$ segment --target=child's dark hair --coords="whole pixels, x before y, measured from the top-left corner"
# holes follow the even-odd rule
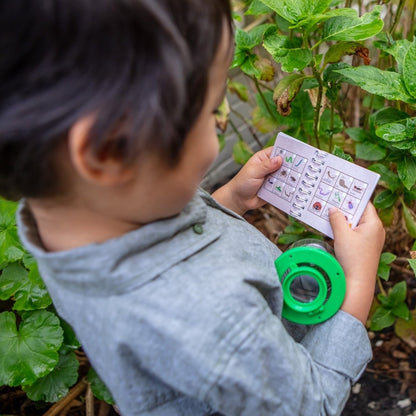
[[[58,144],[66,137],[71,126],[82,117],[90,115],[96,117],[89,134],[90,145],[98,156],[110,154],[127,163],[144,151],[157,149],[172,166],[178,161],[185,136],[199,114],[206,94],[208,72],[219,46],[225,23],[231,29],[230,0],[14,0],[0,2],[0,194],[8,198],[43,197],[55,194],[59,186],[53,157]]]

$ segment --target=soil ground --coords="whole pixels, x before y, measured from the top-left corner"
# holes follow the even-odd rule
[[[397,336],[392,327],[376,333],[369,332],[373,350],[373,359],[369,364],[367,368],[353,388],[344,410],[341,416],[416,416],[416,351],[404,341]],[[24,392],[16,388],[0,387],[0,416],[106,416],[116,416],[117,414],[113,407],[94,398],[86,385],[81,379],[68,396],[64,398],[65,402],[52,405],[47,403],[33,402],[27,398]],[[272,207],[268,206],[251,212],[246,215],[246,219],[267,236],[271,241],[276,242],[279,235],[288,223],[287,217]],[[412,243],[398,220],[394,226],[387,230],[387,245],[384,251],[391,252],[402,258],[409,257],[409,251]],[[408,283],[408,303],[412,310],[416,308],[416,280],[412,272],[403,264],[393,265],[389,281],[384,283],[387,288],[397,282],[406,279]],[[85,373],[88,365],[86,358],[80,352],[79,357]],[[283,250],[288,247],[278,245]],[[293,415],[297,416],[315,416],[313,415]]]

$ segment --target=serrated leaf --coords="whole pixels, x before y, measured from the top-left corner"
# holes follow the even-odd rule
[[[346,42],[338,42],[331,46],[328,50],[325,55],[324,65],[331,63],[336,63],[340,61],[345,55],[352,55],[356,52],[357,48],[362,46],[359,42],[348,41]]]
[[[334,146],[333,152],[332,153],[336,156],[341,158],[350,162],[353,162],[353,160],[351,156],[347,154],[338,146]]]
[[[409,48],[411,47],[412,43],[406,39],[400,39],[398,40],[392,42],[394,43],[389,43],[381,41],[374,42],[374,46],[382,50],[382,51],[391,55],[396,59],[398,65],[398,69],[399,73],[402,73],[404,62],[405,57]]]
[[[398,198],[396,194],[389,190],[384,190],[382,191],[376,195],[373,201],[374,205],[377,209],[385,209],[390,207],[394,205],[396,202]]]
[[[381,306],[377,308],[377,309],[373,316],[372,316],[370,329],[373,331],[379,331],[394,324],[396,318],[391,311],[391,309],[389,309],[385,308]]]
[[[56,402],[66,396],[70,387],[74,385],[78,378],[78,371],[79,363],[74,352],[67,354],[60,354],[58,363],[52,371],[44,377],[37,379],[32,385],[23,387],[23,389],[27,394],[30,399],[35,401]]]
[[[306,17],[312,16],[320,13],[327,9],[331,1],[329,0],[260,0],[279,15],[289,22],[294,24]]]
[[[370,116],[370,120],[375,128],[384,124],[396,122],[403,121],[409,117],[408,114],[393,107],[387,107],[383,108]]]
[[[16,318],[13,312],[4,312],[0,314],[0,385],[6,385],[13,386],[33,384],[37,379],[44,376],[53,370],[57,363],[59,357],[57,352],[62,344],[63,336],[63,332],[60,326],[58,317],[52,313],[44,311],[27,312],[23,315],[19,330],[16,326]]]
[[[414,158],[409,156],[405,156],[399,160],[398,160],[397,164],[397,168],[398,176],[401,181],[405,187],[409,190],[415,185],[416,181],[416,162]]]
[[[301,71],[308,65],[312,58],[312,52],[308,49],[302,48],[302,42],[300,38],[291,39],[288,37],[280,34],[275,31],[270,31],[265,34],[263,45],[266,50],[270,53],[274,60],[282,65],[282,71],[288,72]]]
[[[373,10],[359,18],[357,12],[355,17],[349,16],[337,16],[326,21],[323,28],[323,39],[327,41],[331,40],[346,41],[359,41],[367,39],[375,35],[381,31],[383,27],[383,22],[380,16],[381,10],[381,6],[375,6]]]
[[[15,301],[13,309],[18,310],[30,310],[43,309],[50,305],[52,301],[44,284],[39,274],[36,263],[33,263],[29,272],[18,263],[12,263],[7,266],[0,277],[0,299],[5,300],[13,296]]]
[[[259,0],[254,0],[250,5],[249,9],[244,13],[247,15],[252,15],[256,16],[264,14],[267,14],[272,12],[273,11]]]
[[[110,392],[103,382],[99,377],[93,368],[90,368],[88,373],[87,378],[91,386],[91,389],[95,397],[99,399],[99,400],[103,400],[110,404],[115,404],[114,400]]]
[[[344,76],[351,83],[360,87],[367,92],[381,96],[390,100],[398,100],[409,103],[415,103],[416,100],[408,94],[402,78],[398,73],[381,70],[375,67],[369,66],[361,66],[357,67],[352,67],[341,69],[336,71]]]
[[[405,55],[403,69],[403,76],[404,82],[408,92],[412,97],[416,98],[416,75],[414,69],[416,65],[416,45],[414,42],[408,49]]]

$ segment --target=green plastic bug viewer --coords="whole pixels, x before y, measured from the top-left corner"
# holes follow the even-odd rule
[[[296,323],[308,325],[320,323],[328,319],[336,313],[344,300],[346,288],[345,276],[341,266],[333,255],[332,247],[322,241],[314,239],[304,239],[295,243],[289,249],[276,259],[275,266],[281,283],[284,296],[284,302],[282,316],[288,320]]]

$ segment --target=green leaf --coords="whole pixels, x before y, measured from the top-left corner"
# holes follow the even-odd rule
[[[385,107],[370,116],[370,119],[375,128],[382,125],[389,123],[397,122],[406,120],[409,117],[408,114],[393,107]]]
[[[233,150],[233,159],[234,159],[236,163],[243,165],[248,161],[253,154],[253,152],[247,144],[243,141],[240,140],[234,145]]]
[[[367,131],[366,131],[359,127],[352,127],[350,128],[346,128],[345,131],[348,135],[350,137],[355,141],[358,142],[362,142],[367,141],[370,137],[370,136]]]
[[[378,209],[385,209],[390,207],[394,205],[398,198],[396,194],[389,190],[384,190],[375,196],[374,201],[373,200],[374,206]]]
[[[409,234],[412,238],[416,238],[416,216],[414,212],[404,204],[402,204],[403,211],[403,215],[406,227],[409,233]]]
[[[349,41],[359,41],[367,39],[375,35],[381,31],[383,27],[383,20],[379,17],[382,9],[381,6],[375,6],[373,11],[365,14],[360,18],[355,11],[356,17],[348,16],[337,16],[326,21],[323,28],[323,40],[330,41],[328,40]]]
[[[408,259],[409,264],[416,276],[416,259]]]
[[[302,235],[294,234],[288,234],[282,233],[279,237],[277,243],[280,244],[290,244],[303,238],[303,236]]]
[[[375,161],[384,159],[386,156],[386,149],[376,144],[369,141],[364,142],[355,144],[356,156],[357,158],[369,161]]]
[[[325,55],[324,65],[331,63],[336,63],[341,60],[343,56],[348,55],[352,55],[356,53],[357,48],[362,47],[361,43],[350,41],[345,42],[338,42],[331,46],[328,50]]]
[[[334,146],[334,149],[332,153],[336,156],[340,157],[341,158],[350,162],[353,162],[353,160],[351,156],[347,154],[338,146]]]
[[[413,350],[416,349],[416,310],[413,310],[410,314],[410,319],[406,320],[402,319],[397,319],[394,329],[397,336],[398,336],[410,346]]]
[[[387,252],[383,252],[380,257],[380,262],[387,264],[389,264],[393,262],[397,257],[397,256],[391,253]]]
[[[378,307],[371,320],[371,324],[370,329],[373,331],[379,331],[394,324],[394,323],[396,319],[395,315],[391,312],[391,309],[383,308],[385,307],[381,306],[379,307]]]
[[[414,158],[409,156],[405,156],[399,160],[398,159],[397,165],[397,169],[398,175],[401,181],[408,190],[409,190],[415,185],[416,181],[416,162]]]
[[[235,81],[229,81],[227,86],[230,92],[234,93],[243,101],[247,102],[248,100],[248,90],[247,86],[239,82]]]
[[[385,183],[388,188],[389,189],[394,192],[399,187],[401,183],[400,180],[396,174],[391,171],[385,166],[381,164],[374,164],[369,167],[369,170],[371,170],[380,174],[380,180]]]
[[[95,397],[100,400],[103,400],[110,404],[115,404],[114,400],[110,392],[103,382],[99,377],[93,368],[90,368],[87,377],[88,380],[91,385],[91,389]]]
[[[29,272],[18,263],[12,263],[7,266],[0,277],[0,299],[5,300],[13,296],[15,300],[15,303],[12,309],[19,310],[29,310],[44,309],[52,303],[51,299],[43,282],[39,274],[36,263],[32,265]]]
[[[392,309],[393,314],[402,319],[407,320],[408,320],[410,316],[409,309],[405,303],[403,302],[399,304]]]
[[[382,50],[382,51],[391,55],[396,59],[398,66],[398,73],[402,73],[405,57],[409,49],[412,45],[412,43],[406,39],[401,39],[390,43],[379,41],[374,42],[374,46]]]
[[[5,264],[23,259],[24,251],[17,234],[17,230],[15,222],[15,213],[17,208],[17,204],[0,198],[0,268],[3,268]]]
[[[13,386],[33,384],[39,378],[44,376],[53,370],[57,363],[59,357],[57,352],[62,343],[63,337],[63,332],[60,326],[58,317],[52,313],[44,311],[27,312],[23,314],[21,323],[18,330],[16,326],[16,318],[13,312],[4,312],[0,314],[0,385],[6,385]]]
[[[376,129],[376,135],[384,140],[388,142],[397,142],[405,140],[408,138],[407,133],[406,125],[400,122],[395,122],[393,123],[387,123],[382,125]]]
[[[390,273],[391,267],[386,264],[382,263],[380,263],[378,267],[377,274],[379,277],[386,281],[388,281]]]
[[[389,297],[392,301],[392,304],[396,306],[405,301],[406,297],[407,287],[406,281],[402,281],[392,286],[394,287],[389,290]]]
[[[405,55],[403,69],[403,74],[404,82],[408,92],[412,97],[416,98],[416,75],[414,69],[416,65],[416,45],[414,42],[407,51]]]
[[[23,387],[23,389],[27,394],[30,399],[35,401],[56,402],[66,396],[70,387],[74,385],[78,378],[78,371],[79,363],[74,352],[67,354],[60,354],[58,363],[52,371],[44,377],[37,379],[32,385]]]
[[[261,0],[262,2],[286,20],[294,24],[301,20],[308,17],[322,12],[327,9],[331,1],[332,0]]]
[[[408,94],[402,78],[398,73],[381,70],[375,67],[369,66],[361,66],[357,67],[352,67],[336,70],[350,81],[349,82],[360,87],[370,93],[382,96],[390,100],[398,100],[409,103],[415,103],[416,100]]]
[[[261,2],[260,0],[254,0],[250,5],[248,9],[245,13],[247,15],[252,15],[256,16],[264,14],[268,14],[272,12],[272,10]]]
[[[302,42],[300,38],[289,39],[289,37],[282,35],[273,30],[269,30],[265,35],[263,45],[266,50],[270,53],[274,60],[282,65],[282,70],[288,72],[301,71],[308,65],[312,58],[312,53],[309,49],[301,48]]]

